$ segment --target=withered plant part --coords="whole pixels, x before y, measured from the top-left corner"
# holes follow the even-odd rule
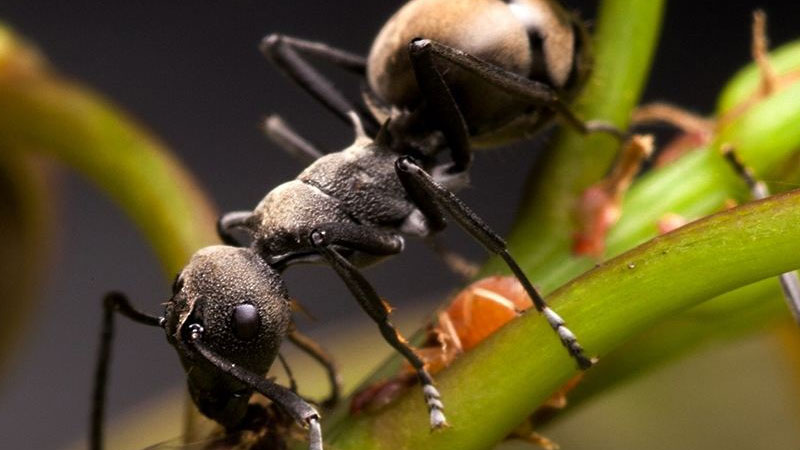
[[[586,189],[580,199],[576,208],[576,212],[579,228],[574,238],[573,252],[578,255],[584,255],[601,258],[605,249],[605,239],[609,229],[617,222],[621,214],[621,204],[625,193],[644,162],[649,158],[653,151],[653,138],[649,135],[633,135],[625,144],[609,175],[604,179]]]

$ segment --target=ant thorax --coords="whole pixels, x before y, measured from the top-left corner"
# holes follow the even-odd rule
[[[310,231],[323,224],[338,223],[368,224],[378,229],[395,231],[416,208],[407,198],[393,166],[398,154],[386,148],[364,140],[357,140],[354,144],[344,150],[323,156],[304,170],[296,179],[280,185],[268,193],[253,211],[253,239],[260,253],[277,256],[309,250],[312,245],[307,241]]]

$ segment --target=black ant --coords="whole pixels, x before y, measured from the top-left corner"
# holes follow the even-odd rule
[[[218,229],[227,246],[213,246],[199,250],[177,278],[163,318],[137,312],[120,293],[106,296],[103,343],[97,372],[91,447],[101,448],[101,422],[114,310],[137,322],[165,329],[168,341],[176,348],[186,371],[191,397],[201,412],[232,431],[243,424],[253,409],[248,400],[254,391],[266,396],[309,430],[310,450],[322,450],[320,417],[316,410],[289,388],[280,386],[263,377],[276,357],[284,335],[291,339],[288,295],[280,274],[290,265],[303,262],[324,262],[334,269],[379,328],[385,340],[409,361],[422,385],[432,429],[447,425],[440,396],[423,362],[389,322],[389,309],[357,268],[403,251],[405,236],[427,237],[443,230],[448,215],[485,248],[503,259],[582,370],[593,364],[561,317],[550,309],[507,250],[506,242],[452,193],[466,185],[472,145],[492,145],[529,136],[558,115],[582,132],[601,131],[621,136],[621,131],[603,122],[582,122],[569,110],[564,99],[571,98],[585,81],[589,61],[584,27],[557,3],[543,0],[479,1],[411,0],[386,25],[374,44],[368,60],[324,45],[275,35],[265,38],[262,49],[315,97],[355,126],[357,139],[348,149],[324,155],[276,119],[268,121],[268,130],[283,146],[311,163],[298,177],[271,190],[253,211],[228,213],[219,220]],[[373,139],[365,131],[355,108],[298,55],[303,53],[321,57],[368,77],[371,90],[366,96],[371,115],[367,124]],[[245,230],[253,240],[249,248],[237,248],[233,230]],[[453,162],[437,163],[435,154],[448,150]],[[471,42],[469,24],[486,38]]]

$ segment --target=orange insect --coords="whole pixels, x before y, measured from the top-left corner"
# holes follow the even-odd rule
[[[518,280],[511,276],[492,276],[473,283],[458,293],[446,308],[437,313],[436,323],[429,325],[426,339],[416,351],[432,375],[449,366],[460,355],[470,350],[534,304]],[[396,399],[417,381],[416,375],[411,367],[406,363],[402,373],[395,377],[368,386],[353,396],[350,406],[351,414],[377,411]],[[535,414],[562,408],[566,405],[566,393],[579,383],[582,373],[567,382],[563,388],[544,403]],[[556,444],[532,431],[530,423],[526,423],[510,434],[509,438],[528,440],[548,450],[559,448]]]

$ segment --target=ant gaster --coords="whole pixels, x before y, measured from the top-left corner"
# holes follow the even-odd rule
[[[601,131],[620,137],[624,133],[604,121],[582,121],[566,105],[585,84],[591,64],[588,33],[575,14],[568,13],[556,0],[411,0],[399,9],[380,30],[366,58],[325,44],[277,34],[265,37],[260,48],[269,60],[340,118],[347,121],[350,111],[367,112],[365,126],[371,135],[379,125],[390,118],[394,145],[399,153],[430,156],[447,148],[452,158],[451,172],[467,171],[472,159],[471,147],[489,147],[529,138],[557,116],[583,133]],[[366,85],[363,91],[364,102],[351,102],[306,61],[307,57],[323,60],[361,76]],[[265,125],[269,136],[283,144],[293,132],[279,120],[268,120]]]

